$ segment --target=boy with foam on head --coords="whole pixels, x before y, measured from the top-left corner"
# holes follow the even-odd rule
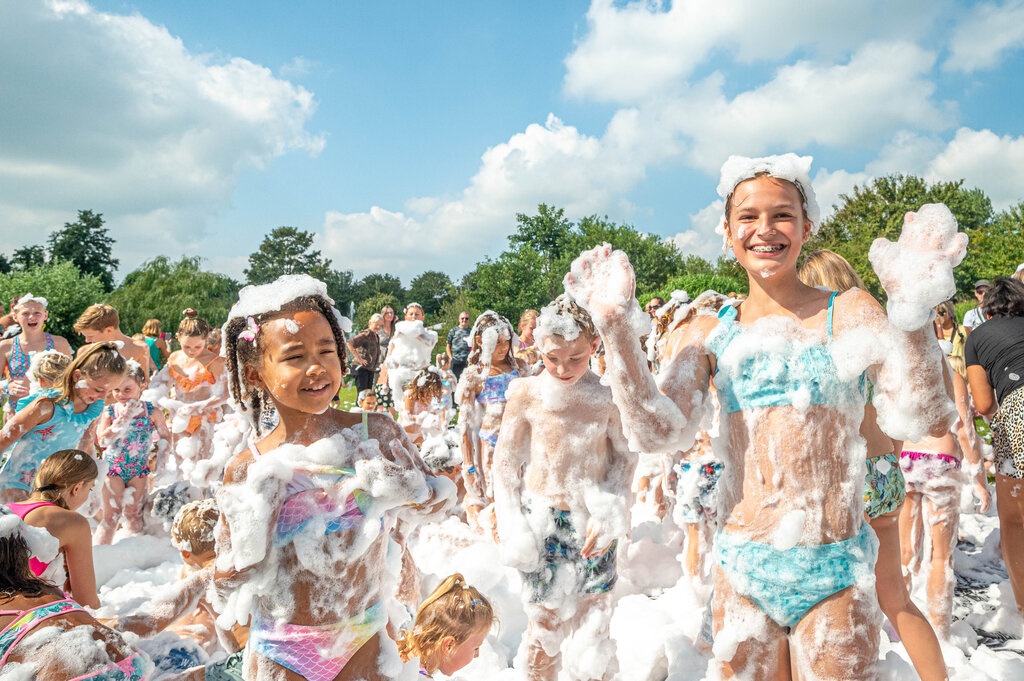
[[[508,389],[508,400],[495,455],[494,476],[497,531],[504,562],[522,571],[524,586],[523,597],[529,623],[520,653],[527,655],[528,679],[556,679],[559,673],[562,643],[570,632],[579,632],[567,646],[566,665],[572,679],[608,679],[616,673],[614,647],[608,645],[612,605],[609,593],[616,581],[616,542],[629,531],[630,484],[636,458],[628,449],[611,392],[588,367],[600,339],[588,313],[564,294],[542,311],[534,334],[546,371],[537,376],[515,380]]]
[[[236,653],[246,644],[247,627],[237,625],[230,631],[220,630],[214,623],[218,615],[207,600],[206,593],[212,582],[216,555],[214,529],[219,518],[219,510],[215,499],[203,499],[185,504],[176,513],[171,530],[171,541],[180,552],[184,564],[179,580],[168,590],[158,595],[146,604],[143,611],[114,621],[110,624],[123,631],[130,631],[144,638],[152,636],[168,628],[180,636],[192,638],[211,655],[222,647],[229,653]]]

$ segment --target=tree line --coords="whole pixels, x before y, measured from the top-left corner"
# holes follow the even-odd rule
[[[667,299],[675,289],[685,290],[693,296],[710,288],[724,292],[746,293],[746,275],[733,259],[721,255],[713,262],[695,255],[686,255],[661,237],[596,215],[569,221],[561,208],[540,204],[535,215],[518,214],[516,227],[500,256],[483,259],[457,281],[441,271],[429,270],[414,277],[407,287],[392,273],[371,273],[357,280],[351,269],[338,268],[314,246],[314,234],[289,225],[274,228],[249,257],[244,282],[204,269],[200,257],[186,256],[175,261],[162,254],[144,262],[114,286],[119,260],[113,257],[114,243],[99,212],[79,210],[78,219],[51,233],[45,245],[25,246],[0,259],[0,300],[28,292],[50,299],[49,331],[75,339],[71,325],[83,309],[93,302],[107,301],[120,311],[124,331],[134,333],[152,316],[162,320],[165,330],[174,331],[185,307],[195,307],[213,324],[222,324],[242,285],[269,283],[282,274],[307,273],[323,280],[343,313],[354,313],[357,328],[364,328],[371,314],[390,304],[400,316],[403,306],[414,301],[423,305],[428,324],[439,324],[444,335],[464,309],[474,315],[491,308],[515,322],[525,309],[539,309],[562,291],[562,278],[578,253],[607,241],[628,254],[636,270],[638,298],[643,302],[656,295]],[[893,175],[880,178],[841,197],[833,213],[804,247],[804,254],[820,248],[833,249],[852,263],[871,293],[884,302],[884,294],[866,257],[872,241],[880,236],[897,239],[905,212],[932,202],[945,202],[971,240],[967,256],[955,273],[958,288],[967,298],[975,280],[1009,275],[1024,258],[1024,201],[997,213],[982,190],[965,188],[963,181],[930,183],[915,176]]]

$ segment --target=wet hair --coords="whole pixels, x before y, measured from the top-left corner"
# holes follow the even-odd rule
[[[467,584],[463,576],[455,573],[444,580],[419,607],[412,630],[399,632],[398,646],[400,657],[406,662],[413,657],[418,658],[422,667],[429,673],[436,671],[442,660],[442,643],[449,636],[453,638],[456,645],[460,645],[476,634],[488,631],[497,621],[493,608],[487,599],[475,588]]]
[[[193,308],[189,308],[183,311],[184,317],[178,325],[177,335],[181,337],[200,337],[204,338],[208,337],[212,330],[211,326],[206,320],[199,318],[198,311]]]
[[[145,371],[137,361],[129,360],[126,363],[126,376],[131,378],[140,386],[147,384],[148,377]]]
[[[428,404],[433,398],[440,399],[444,391],[443,376],[437,367],[428,366],[418,372],[407,385],[404,394],[416,402]]]
[[[203,554],[213,550],[215,546],[215,536],[214,529],[220,515],[216,500],[211,497],[197,501],[192,501],[182,506],[175,515],[171,529],[171,537],[173,545],[180,551],[188,551],[193,554]]]
[[[220,354],[222,343],[222,334],[221,329],[214,327],[207,336],[206,346],[209,350],[217,354]]]
[[[64,509],[69,509],[62,496],[64,492],[79,483],[95,480],[98,476],[98,467],[94,458],[82,451],[75,449],[68,449],[55,452],[47,457],[42,463],[36,473],[33,484],[33,494]]]
[[[65,371],[72,361],[71,357],[55,350],[32,353],[29,369],[26,374],[30,379],[40,382],[44,381],[49,385],[54,386],[61,379]]]
[[[552,323],[553,319],[548,316],[549,312],[556,318],[562,318],[569,317],[574,321],[580,332],[589,342],[599,338],[599,333],[589,313],[566,294],[562,294],[544,308],[544,314],[540,315],[538,321],[538,331],[542,331],[541,336],[557,335],[562,336],[558,329],[548,328],[547,324]]]
[[[435,359],[435,365],[439,368],[446,369],[450,368],[451,361],[446,353],[438,353]]]
[[[536,309],[528,309],[523,312],[518,323],[518,328],[521,332],[529,322],[538,318],[540,314]]]
[[[357,396],[357,404],[360,403],[365,399],[372,396],[376,399],[376,394],[372,388],[368,388],[370,389],[365,389],[359,392]]]
[[[784,183],[794,187],[800,198],[800,210],[805,221],[809,222],[806,207],[806,196],[800,184],[784,178],[776,177],[766,171],[762,171],[757,173],[752,177],[745,178],[736,184],[726,198],[724,208],[724,214],[727,222],[729,221],[732,208],[732,202],[735,191],[738,187],[746,182],[763,177],[768,178],[780,183]]]
[[[237,316],[229,319],[222,328],[223,338],[223,356],[225,357],[231,395],[237,406],[243,412],[247,412],[257,435],[261,433],[260,417],[269,402],[269,397],[264,392],[249,385],[244,374],[244,366],[251,366],[258,369],[264,348],[262,327],[269,321],[300,311],[320,312],[329,324],[335,340],[343,376],[347,372],[346,355],[346,339],[335,310],[328,299],[319,295],[298,296],[277,309],[258,314],[251,317],[259,329],[252,342],[238,337],[247,327],[248,317]]]
[[[1014,273],[1010,278],[1014,280],[1019,282],[1024,283],[1024,263]]]
[[[999,277],[992,281],[984,295],[981,305],[983,312],[989,317],[1009,317],[1024,316],[1024,284],[1008,277]]]
[[[8,600],[18,596],[36,597],[41,595],[49,588],[53,586],[33,573],[30,566],[31,550],[19,531],[15,530],[7,534],[0,534],[0,598]],[[0,505],[0,519],[15,515],[6,506]]]
[[[159,319],[152,318],[146,321],[141,331],[144,336],[151,338],[159,336],[162,331],[162,324]]]
[[[74,330],[81,334],[86,330],[101,331],[109,327],[119,328],[120,324],[118,311],[110,305],[105,303],[98,303],[90,306],[82,313],[73,325]]]
[[[479,363],[482,347],[482,343],[478,341],[486,329],[496,327],[500,338],[504,337],[509,340],[509,346],[505,360],[514,367],[516,366],[513,354],[513,344],[512,340],[515,336],[510,322],[503,316],[493,311],[489,310],[483,313],[476,319],[470,334],[473,340],[473,344],[467,359],[468,365]],[[486,358],[488,364],[491,358]]]
[[[866,291],[867,287],[847,260],[840,255],[828,249],[822,249],[813,252],[806,257],[798,270],[798,277],[805,285],[818,287],[822,286],[834,291],[844,292],[853,288],[858,288]]]
[[[68,403],[72,401],[76,393],[76,380],[73,374],[78,370],[84,378],[94,379],[102,375],[123,376],[127,370],[126,360],[119,353],[117,343],[110,341],[90,344],[67,366],[60,380],[59,385],[61,393],[56,402],[61,403]]]

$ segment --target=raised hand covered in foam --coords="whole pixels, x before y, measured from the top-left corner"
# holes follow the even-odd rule
[[[564,278],[565,291],[589,311],[599,329],[614,320],[625,320],[636,329],[638,338],[649,330],[649,319],[635,300],[635,272],[624,251],[613,250],[610,244],[606,243],[589,251],[585,251],[572,262],[569,273]]]
[[[958,231],[956,219],[944,204],[924,204],[918,212],[907,212],[899,239],[894,243],[884,238],[875,239],[869,252],[869,259],[888,295],[887,311],[891,325],[904,331],[918,330],[927,323],[933,307],[956,293],[952,269],[965,258],[968,236]]]

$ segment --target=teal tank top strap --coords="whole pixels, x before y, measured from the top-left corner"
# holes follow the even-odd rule
[[[839,292],[837,291],[833,291],[830,296],[827,308],[827,317],[826,326],[829,340],[834,339],[833,330],[834,308],[834,301]]]
[[[721,306],[718,313],[719,326],[711,331],[706,341],[707,348],[719,359],[732,340],[741,330],[740,326],[736,323],[737,311],[734,305],[729,304]],[[716,365],[716,375],[718,370]]]
[[[363,412],[361,421],[362,425],[363,437],[364,441],[369,441],[368,426],[368,412]]]

